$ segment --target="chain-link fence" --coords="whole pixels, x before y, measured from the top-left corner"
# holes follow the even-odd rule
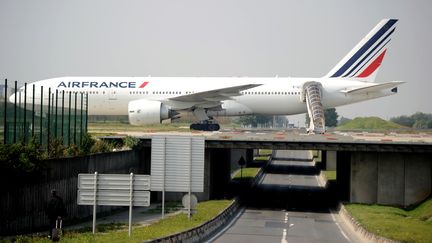
[[[62,143],[66,146],[74,144],[79,146],[84,134],[87,133],[88,101],[88,95],[83,92],[60,91],[45,87],[25,84],[24,86],[18,89],[16,80],[10,88],[6,79],[4,84],[0,86],[0,94],[1,98],[0,105],[0,122],[2,143],[6,144],[19,143],[27,144],[32,139],[45,149],[49,149],[48,144],[53,142]]]

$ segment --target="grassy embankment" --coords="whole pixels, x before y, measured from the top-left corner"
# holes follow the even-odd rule
[[[406,210],[394,207],[373,205],[350,204],[345,206],[351,215],[364,227],[371,232],[387,238],[403,242],[432,242],[432,198],[430,198],[418,206],[409,210]]]
[[[255,178],[261,168],[259,167],[250,167],[246,168],[241,169],[243,170],[238,170],[231,180],[235,181],[249,181]],[[254,160],[259,161],[268,161],[272,152],[272,150],[260,149],[258,151],[258,155],[254,157]]]
[[[188,219],[186,214],[179,214],[168,217],[153,224],[148,226],[135,226],[131,237],[128,237],[128,225],[124,224],[112,224],[99,227],[98,226],[99,232],[93,235],[90,228],[87,228],[82,230],[65,232],[64,236],[62,237],[61,242],[79,243],[84,242],[140,242],[145,240],[154,239],[166,236],[193,228],[213,218],[230,205],[232,201],[228,200],[217,200],[213,201],[200,202],[197,207],[197,213],[193,215],[191,220]],[[46,243],[51,242],[47,237],[19,237],[16,242]]]
[[[254,178],[258,173],[261,168],[243,168],[242,171],[240,170],[239,169],[232,179],[233,180],[238,180],[236,181],[245,180],[250,180]]]
[[[270,149],[259,149],[258,151],[258,155],[254,157],[254,160],[259,160],[268,161],[270,159],[270,155],[271,156],[273,151]]]
[[[408,129],[408,128],[392,122],[384,120],[378,117],[359,117],[350,121],[343,125],[337,127],[337,130],[355,130],[359,129],[368,130],[391,130],[404,129]]]
[[[327,180],[336,180],[336,171],[332,170],[322,170],[322,172],[324,176]],[[321,159],[322,154],[317,151],[313,150],[315,151],[312,151],[312,155],[314,156],[315,163],[316,161],[316,167],[317,165],[320,169],[321,168],[323,167],[319,164],[322,163],[322,157]]]

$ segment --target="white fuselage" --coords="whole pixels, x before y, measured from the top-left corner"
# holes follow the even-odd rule
[[[44,91],[44,105],[48,102],[47,92],[50,87],[53,93],[57,89],[60,94],[64,90],[66,98],[69,93],[87,93],[89,98],[88,105],[89,115],[128,115],[128,102],[135,100],[142,99],[164,102],[169,108],[170,104],[169,98],[240,85],[249,84],[260,84],[260,86],[242,91],[241,95],[233,96],[222,102],[222,111],[209,111],[208,115],[233,116],[253,114],[286,115],[298,114],[307,112],[306,104],[302,98],[303,84],[310,81],[315,81],[322,84],[322,101],[324,108],[334,107],[394,94],[389,90],[383,90],[376,92],[348,95],[343,90],[370,86],[372,83],[334,78],[240,78],[234,77],[230,78],[170,77],[63,77],[44,80],[32,83],[27,86],[27,101],[32,100],[32,94],[33,84],[35,88],[35,102],[40,104],[40,87],[43,86]],[[23,86],[18,92],[24,92]],[[61,94],[57,97],[61,100]],[[13,102],[13,96],[9,99]],[[23,100],[24,95],[20,95]]]

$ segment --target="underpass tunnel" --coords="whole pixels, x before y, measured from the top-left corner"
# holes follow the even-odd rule
[[[328,211],[328,208],[336,205],[336,197],[320,176],[320,164],[315,162],[315,158],[312,152],[308,150],[277,150],[269,164],[265,167],[264,172],[258,183],[246,193],[243,193],[243,200],[247,207],[265,208],[292,209],[311,211]]]

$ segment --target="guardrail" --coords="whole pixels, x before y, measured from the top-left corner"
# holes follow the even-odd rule
[[[161,242],[165,243],[175,243],[180,242],[184,243],[197,242],[201,242],[203,241],[212,235],[223,226],[227,222],[231,220],[239,209],[239,204],[236,198],[224,211],[209,221],[189,230],[161,238],[142,242],[145,243],[157,243]]]

